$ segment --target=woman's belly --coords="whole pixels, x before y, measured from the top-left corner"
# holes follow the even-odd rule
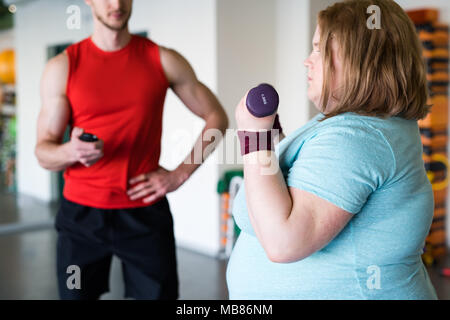
[[[353,260],[347,256],[342,259],[325,249],[317,252],[307,258],[297,262],[284,264],[271,262],[267,257],[257,238],[242,231],[234,248],[227,267],[227,281],[230,299],[234,300],[259,299],[281,299],[321,300],[332,299],[336,300],[359,299],[435,299],[436,297],[423,265],[410,266],[407,271],[399,267],[387,266],[381,266],[381,288],[369,287],[371,274],[366,272],[366,269],[356,266]]]
[[[320,266],[321,254],[317,253],[301,261],[283,264],[271,262],[267,257],[257,238],[242,231],[234,248],[227,267],[227,281],[230,299],[361,299],[356,280],[352,272],[339,266],[333,266],[325,262]],[[347,292],[345,296],[337,294],[336,290]]]

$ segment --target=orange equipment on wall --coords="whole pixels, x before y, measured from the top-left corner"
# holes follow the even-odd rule
[[[8,49],[9,50],[5,50],[0,53],[0,81],[5,84],[14,84],[15,82],[15,57],[14,50]]]
[[[16,169],[16,122],[15,91],[15,64],[14,51],[9,49],[0,52],[0,188],[6,187],[8,191],[15,192],[16,188]]]
[[[448,161],[447,147],[448,143],[448,93],[449,75],[448,71],[449,49],[448,26],[438,22],[439,18],[439,11],[435,9],[420,9],[406,12],[415,24],[418,34],[423,46],[423,55],[427,68],[427,77],[430,97],[427,103],[432,106],[431,111],[425,119],[419,121],[419,123],[424,151],[423,156],[428,177],[432,184],[434,194],[435,206],[433,221],[424,249],[423,260],[428,265],[433,264],[436,258],[443,256],[446,251],[445,217],[447,209]]]
[[[243,170],[233,170],[225,172],[223,178],[218,182],[217,191],[220,195],[220,247],[219,258],[226,259],[231,255],[231,251],[240,232],[239,228],[235,223],[232,212],[233,201],[243,181]]]

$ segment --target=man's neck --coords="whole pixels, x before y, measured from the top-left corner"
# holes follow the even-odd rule
[[[91,38],[95,45],[99,48],[104,51],[116,51],[121,49],[125,47],[129,43],[131,36],[127,27],[122,30],[118,31],[112,30],[103,25],[95,25],[94,32]]]

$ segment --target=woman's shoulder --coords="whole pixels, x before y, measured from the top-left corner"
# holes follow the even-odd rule
[[[360,163],[362,160],[367,163],[384,159],[385,164],[389,163],[395,166],[395,157],[389,136],[384,129],[395,125],[396,124],[386,123],[392,120],[387,120],[364,117],[354,114],[346,113],[321,121],[319,116],[318,120],[305,134],[289,138],[280,149],[280,159],[296,159],[300,156],[310,155],[313,154],[318,157],[336,154],[346,155],[341,160]]]
[[[337,139],[339,137],[352,140],[364,140],[368,141],[385,140],[388,144],[392,144],[399,135],[403,140],[408,137],[416,140],[419,130],[417,121],[408,120],[398,117],[383,118],[371,116],[365,116],[353,113],[345,113],[319,122],[315,129],[314,136],[319,136],[324,135],[335,134]]]
[[[378,140],[382,138],[385,128],[393,125],[387,120],[371,117],[366,117],[351,113],[344,113],[322,121],[319,120],[312,133],[310,139],[312,140],[325,138],[338,141],[343,140],[346,142],[359,141]]]
[[[328,150],[336,152],[343,151],[349,152],[354,151],[359,153],[363,152],[367,154],[377,154],[384,153],[386,156],[394,153],[394,149],[400,144],[410,143],[411,146],[417,144],[418,139],[420,140],[417,122],[396,117],[386,118],[386,119],[368,116],[364,116],[353,113],[344,113],[328,119],[321,121],[324,117],[322,113],[315,117],[306,125],[307,129],[300,128],[286,139],[280,146],[280,151],[287,151],[288,148],[290,154],[296,154],[307,145],[315,145]]]

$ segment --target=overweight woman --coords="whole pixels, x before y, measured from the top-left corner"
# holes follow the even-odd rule
[[[313,51],[305,62],[308,72],[308,97],[321,113],[281,141],[275,149],[260,147],[258,151],[248,152],[243,156],[245,183],[234,200],[233,211],[236,222],[242,230],[228,264],[227,281],[231,299],[436,299],[436,294],[421,259],[422,249],[432,221],[434,205],[432,188],[427,178],[422,157],[422,148],[417,121],[428,114],[425,67],[421,55],[421,46],[412,23],[404,12],[393,0],[354,0],[335,4],[320,13],[313,41]],[[274,117],[255,118],[247,110],[244,97],[236,110],[238,129],[266,134],[273,127]],[[382,21],[381,29],[368,29],[366,8],[374,4],[380,6]],[[274,164],[280,169],[275,173],[265,169]]]

